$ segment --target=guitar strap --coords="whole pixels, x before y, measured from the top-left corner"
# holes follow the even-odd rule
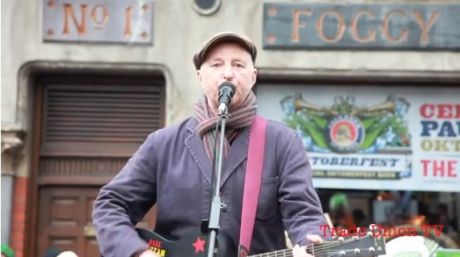
[[[248,157],[246,169],[244,188],[242,209],[240,233],[240,240],[238,250],[238,256],[243,257],[248,256],[251,243],[257,206],[260,190],[262,173],[264,160],[265,144],[266,130],[267,120],[259,116],[256,116],[251,124],[249,140]]]

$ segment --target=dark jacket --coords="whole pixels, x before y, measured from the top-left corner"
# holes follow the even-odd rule
[[[153,204],[157,202],[157,222],[155,231],[167,238],[180,238],[190,227],[199,227],[202,220],[208,218],[211,196],[211,179],[212,165],[206,154],[203,144],[196,131],[197,121],[192,117],[179,124],[162,129],[151,134],[114,179],[102,188],[94,204],[93,221],[97,230],[97,237],[101,252],[106,257],[127,257],[138,251],[146,248],[146,243],[138,237],[133,227],[144,215]],[[285,248],[284,228],[288,231],[291,238],[295,243],[306,244],[306,233],[320,234],[320,225],[325,224],[320,202],[312,184],[312,172],[302,142],[295,132],[284,125],[274,121],[268,121],[263,175],[250,254],[270,251]],[[242,199],[249,135],[249,128],[245,128],[232,143],[229,153],[223,164],[221,184],[221,197],[224,204],[220,219],[220,229],[230,235],[236,245],[239,239]]]

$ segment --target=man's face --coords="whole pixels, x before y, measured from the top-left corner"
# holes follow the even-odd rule
[[[227,81],[235,85],[236,90],[229,107],[230,111],[234,110],[240,107],[243,101],[245,100],[256,81],[257,71],[254,67],[250,54],[242,47],[235,43],[221,43],[211,49],[201,67],[197,72],[199,82],[208,100],[208,105],[216,112],[218,105],[218,88],[222,83]]]

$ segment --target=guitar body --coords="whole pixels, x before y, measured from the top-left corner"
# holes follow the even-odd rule
[[[146,230],[137,228],[137,231],[140,237],[145,240],[148,244],[150,249],[159,256],[164,257],[177,257],[181,256],[186,257],[191,256],[202,257],[206,256],[207,246],[208,248],[207,240],[206,236],[202,235],[199,230],[193,230],[188,234],[183,237],[177,241],[172,241],[165,238],[151,231]]]

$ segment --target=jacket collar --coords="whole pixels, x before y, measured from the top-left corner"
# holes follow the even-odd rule
[[[211,175],[214,171],[212,170],[213,166],[206,153],[203,143],[196,130],[198,122],[195,118],[191,118],[186,126],[189,133],[186,137],[185,144],[193,159],[196,163],[207,182],[211,185]],[[247,158],[249,139],[249,127],[245,127],[234,140],[230,148],[227,158],[225,158],[222,167],[221,187],[225,184],[230,177],[243,162]]]

